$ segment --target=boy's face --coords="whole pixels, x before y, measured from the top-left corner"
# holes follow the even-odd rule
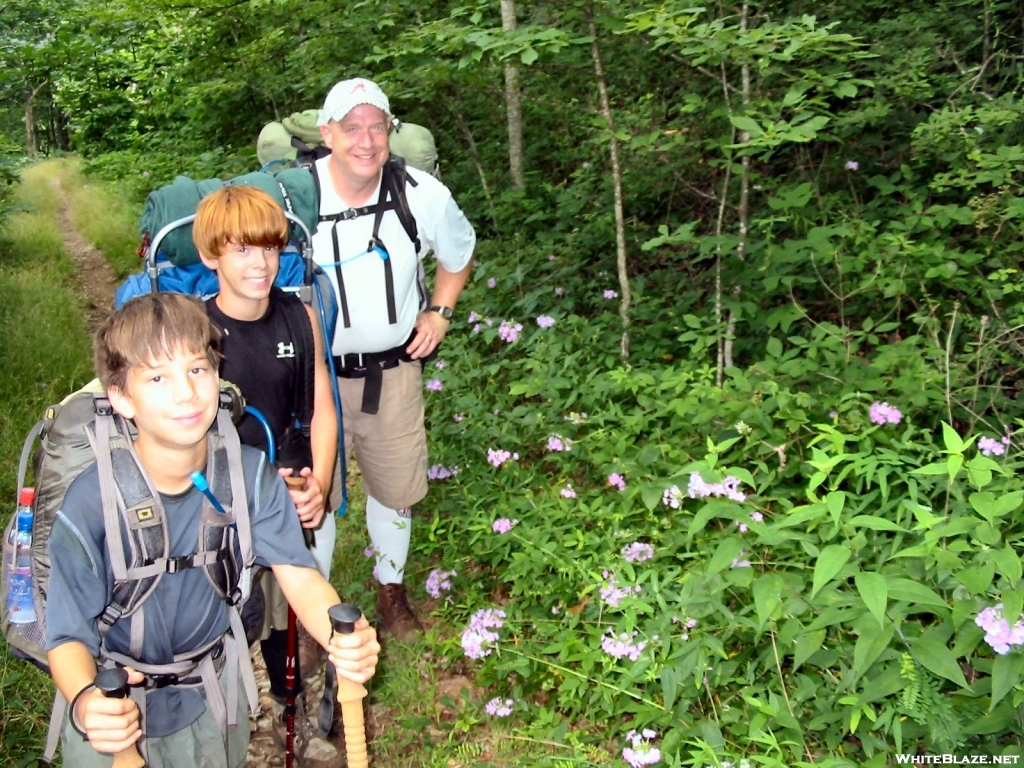
[[[217,272],[222,299],[233,305],[237,303],[261,303],[266,301],[278,273],[280,252],[279,248],[254,245],[244,245],[229,241],[224,247],[219,259],[211,259],[201,256],[204,265]]]
[[[148,365],[133,367],[128,371],[126,390],[110,389],[108,395],[114,408],[123,416],[134,420],[138,430],[137,446],[141,449],[188,450],[204,444],[207,431],[215,419],[218,407],[220,383],[218,373],[204,354],[177,349],[170,358],[151,359]]]
[[[389,156],[388,134],[390,125],[385,112],[380,108],[367,104],[361,104],[352,109],[341,121],[331,121],[320,129],[326,145],[330,148],[335,167],[350,181],[360,184],[376,180]]]

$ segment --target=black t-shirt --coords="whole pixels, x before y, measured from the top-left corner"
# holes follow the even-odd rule
[[[301,339],[293,338],[285,314],[285,302],[294,302],[300,309],[302,317],[309,326],[308,316],[298,297],[275,288],[271,289],[269,307],[262,317],[251,322],[227,317],[217,306],[215,297],[208,299],[206,304],[210,319],[221,330],[223,359],[220,368],[220,377],[239,387],[247,403],[262,413],[268,420],[279,450],[287,428],[295,423],[304,362],[300,357],[304,348]],[[252,415],[246,414],[236,426],[242,443],[267,451],[264,428]]]

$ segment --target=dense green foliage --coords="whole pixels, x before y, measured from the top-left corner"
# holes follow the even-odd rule
[[[1019,436],[1024,279],[1019,262],[1024,215],[1020,5],[993,0],[934,3],[827,2],[705,6],[683,0],[523,5],[516,32],[502,33],[498,5],[370,0],[341,9],[325,1],[223,2],[188,8],[170,0],[54,3],[12,0],[0,15],[0,138],[20,144],[30,93],[35,140],[41,150],[75,149],[93,174],[125,184],[135,201],[176,174],[229,176],[255,167],[254,139],[264,122],[315,105],[340,77],[368,75],[385,85],[398,116],[429,126],[439,140],[444,178],[481,233],[478,266],[445,349],[429,411],[435,461],[460,473],[435,485],[416,542],[425,567],[455,568],[456,601],[438,608],[459,627],[481,607],[500,607],[508,614],[492,655],[465,663],[457,640],[446,651],[515,704],[529,733],[572,743],[574,764],[618,758],[629,729],[653,727],[666,765],[715,765],[747,755],[769,766],[825,760],[882,766],[896,752],[1018,751],[1024,699],[1020,648],[1000,656],[983,639],[974,616],[1000,602],[1012,625],[1021,607]],[[610,139],[615,136],[622,156],[632,354],[621,360],[616,265]],[[523,96],[526,189],[511,189],[503,99],[504,62],[519,64]],[[747,500],[686,497],[692,471],[709,483],[737,477]],[[647,644],[634,660],[612,658],[601,645],[610,630]],[[601,116],[590,19],[608,84],[615,132]],[[599,596],[611,579],[642,590],[612,606]],[[621,549],[636,541],[654,546],[653,559],[627,563]],[[900,409],[899,423],[870,421],[875,401]],[[1006,448],[1005,455],[979,456],[982,436]],[[520,454],[497,468],[487,461],[488,449]],[[525,326],[516,342],[500,336],[502,322]],[[520,520],[507,534],[492,531],[495,519]],[[572,451],[547,450],[551,438],[573,441]],[[678,508],[662,501],[673,486],[683,489]],[[470,310],[492,320],[474,333]],[[612,473],[625,477],[625,491],[607,484]]]

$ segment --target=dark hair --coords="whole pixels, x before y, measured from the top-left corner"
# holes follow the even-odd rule
[[[210,320],[202,303],[193,297],[175,293],[152,293],[133,298],[107,318],[98,330],[94,339],[95,372],[104,387],[126,391],[128,373],[132,368],[148,364],[155,360],[169,358],[181,350],[205,356],[214,369],[218,369],[222,356],[220,350],[221,334]]]

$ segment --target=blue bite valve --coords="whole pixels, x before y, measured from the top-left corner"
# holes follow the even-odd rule
[[[190,474],[190,478],[195,486],[211,503],[216,510],[220,513],[226,515],[226,511],[211,490],[205,477],[201,472],[197,471]]]

